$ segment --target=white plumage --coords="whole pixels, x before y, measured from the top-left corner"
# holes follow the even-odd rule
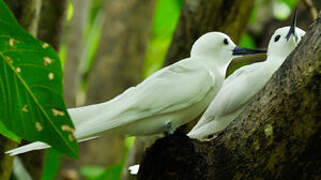
[[[198,116],[204,111],[221,87],[224,80],[226,70],[228,65],[234,56],[247,54],[262,53],[262,51],[244,49],[237,47],[227,35],[217,32],[210,32],[199,38],[194,44],[191,51],[191,57],[180,61],[170,66],[166,67],[155,73],[139,84],[135,87],[130,88],[118,96],[111,100],[104,103],[82,107],[70,109],[68,111],[76,128],[75,135],[78,141],[83,141],[94,136],[107,135],[115,135],[119,134],[136,136],[143,135],[150,135],[165,132],[169,124],[174,129],[192,120]],[[36,142],[7,152],[12,155],[18,154],[33,150],[48,148],[49,146],[41,142]]]
[[[280,28],[276,30],[269,43],[266,61],[245,66],[239,69],[226,79],[222,87],[199,121],[188,134],[189,137],[204,140],[211,138],[211,135],[226,128],[230,122],[239,116],[239,115],[254,96],[264,87],[275,71],[279,68],[286,58],[296,46],[304,35],[306,33],[299,28],[296,28],[293,22],[293,26]]]

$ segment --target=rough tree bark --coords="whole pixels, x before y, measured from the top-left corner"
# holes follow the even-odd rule
[[[184,135],[178,134],[164,138],[156,142],[146,153],[141,165],[138,179],[214,179],[218,180],[223,179],[321,179],[321,157],[320,153],[321,143],[321,39],[321,12],[318,18],[309,30],[306,36],[277,72],[273,76],[267,85],[263,88],[246,108],[244,112],[222,132],[217,134],[217,138],[209,142],[202,142],[190,139]]]
[[[16,0],[5,0],[5,2],[10,9],[13,13],[15,17],[23,28],[34,36],[36,36],[37,32],[39,17],[40,9],[42,0],[28,0],[24,1]],[[18,146],[18,144],[8,139],[1,135],[0,136],[0,179],[3,180],[10,179],[10,177],[12,169],[13,158],[8,156],[4,154],[4,152],[10,149],[12,149]]]

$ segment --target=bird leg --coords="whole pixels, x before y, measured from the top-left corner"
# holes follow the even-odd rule
[[[165,135],[170,135],[174,134],[174,130],[173,130],[171,122],[168,122],[166,125],[167,132],[166,130]]]

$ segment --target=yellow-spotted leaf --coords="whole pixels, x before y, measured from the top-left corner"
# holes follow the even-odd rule
[[[74,137],[74,127],[70,118],[67,112],[63,98],[63,76],[60,61],[55,51],[49,45],[34,38],[22,29],[2,0],[0,0],[0,120],[6,127],[6,128],[22,138],[31,141],[42,141],[50,145],[54,148],[72,157],[78,157],[78,144]]]

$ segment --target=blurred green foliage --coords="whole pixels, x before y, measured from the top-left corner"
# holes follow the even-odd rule
[[[289,6],[290,9],[292,9],[296,6],[299,1],[300,0],[275,0],[278,2],[284,3],[288,6]]]
[[[89,14],[88,21],[85,28],[85,32],[83,38],[83,43],[86,46],[82,49],[84,50],[81,56],[80,65],[80,70],[85,82],[87,81],[87,77],[89,72],[90,72],[91,68],[96,56],[100,41],[101,33],[102,28],[105,16],[104,13],[104,8],[105,0],[92,0],[91,2],[91,6],[89,9]]]
[[[125,148],[123,153],[122,158],[120,162],[116,164],[106,168],[102,166],[98,166],[88,165],[81,168],[81,174],[89,180],[117,180],[121,179],[122,172],[124,167],[125,167],[128,155],[128,153],[133,144],[135,138],[133,137],[130,137],[126,138]]]
[[[273,10],[273,14],[276,19],[282,20],[286,20],[291,14],[292,9],[294,8],[299,1],[300,0],[276,0],[274,3]]]
[[[255,42],[251,36],[247,33],[244,33],[244,34],[241,39],[239,45],[242,47],[252,48],[256,48],[256,46]]]
[[[158,0],[156,4],[153,20],[151,38],[149,42],[147,47],[146,56],[144,62],[143,74],[143,78],[145,78],[162,67],[163,62],[166,55],[167,50],[169,46],[175,29],[179,18],[181,8],[183,4],[183,0]]]
[[[42,180],[52,180],[56,179],[57,173],[59,169],[62,158],[62,154],[59,152],[51,148],[47,150],[45,156],[44,165],[42,175]]]

